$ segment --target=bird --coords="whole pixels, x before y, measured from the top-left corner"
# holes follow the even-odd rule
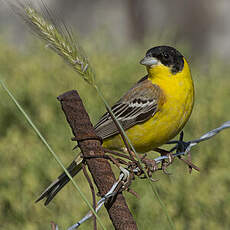
[[[133,146],[138,153],[145,153],[155,149],[166,143],[177,135],[181,131],[191,115],[194,103],[194,86],[189,65],[184,56],[175,48],[168,46],[157,46],[148,50],[140,63],[146,67],[147,75],[143,77],[116,102],[111,108],[115,116],[125,131]],[[96,133],[103,141],[102,146],[107,149],[114,150],[124,150],[124,144],[121,136],[109,113],[107,111],[99,120],[94,127]],[[44,205],[47,205],[56,195],[71,179],[63,172],[54,182],[49,185],[39,197],[36,202],[46,198]],[[76,175],[81,169],[81,159],[79,155],[67,168],[72,177]]]

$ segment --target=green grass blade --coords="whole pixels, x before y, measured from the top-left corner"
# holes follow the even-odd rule
[[[15,104],[19,110],[23,115],[27,121],[34,130],[35,132],[45,145],[49,151],[58,163],[62,168],[69,178],[79,193],[82,198],[97,218],[98,221],[103,229],[106,230],[106,229],[104,225],[99,217],[88,200],[79,187],[73,179],[62,163],[60,159],[42,135],[38,129],[26,113],[13,95],[1,79],[0,78],[0,83],[9,96]]]

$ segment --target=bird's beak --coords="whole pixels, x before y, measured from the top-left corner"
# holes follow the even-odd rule
[[[149,57],[145,56],[140,62],[140,64],[144,65],[148,67],[153,66],[151,65],[155,65],[159,62],[158,61],[157,59],[153,57]]]

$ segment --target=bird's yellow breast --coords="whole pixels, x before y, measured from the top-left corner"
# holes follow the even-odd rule
[[[169,68],[161,64],[153,68],[148,69],[149,75],[149,80],[151,80],[153,84],[157,84],[161,89],[165,97],[165,100],[163,104],[159,109],[154,116],[147,121],[136,125],[127,130],[126,133],[133,145],[137,152],[146,152],[151,150],[165,143],[177,135],[182,129],[189,118],[191,114],[193,106],[194,98],[194,89],[190,71],[188,64],[184,58],[184,67],[182,71],[175,74],[172,74]],[[123,142],[119,134],[104,141],[103,146],[107,148],[114,149],[120,149],[124,147]]]

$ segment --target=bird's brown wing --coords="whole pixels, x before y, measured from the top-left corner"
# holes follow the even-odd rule
[[[111,108],[115,116],[118,120],[124,129],[126,130],[137,124],[145,121],[152,117],[160,108],[164,101],[164,95],[162,91],[158,85],[154,84],[144,77],[143,80],[141,80],[132,88]],[[116,126],[113,121],[108,112],[103,115],[99,121],[95,126],[95,130],[98,136],[104,139],[108,138],[119,133]]]

